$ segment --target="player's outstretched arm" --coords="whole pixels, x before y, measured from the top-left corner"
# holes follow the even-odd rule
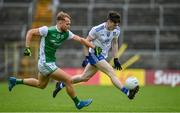
[[[39,30],[37,29],[32,29],[28,30],[28,31],[26,35],[26,39],[24,52],[24,56],[31,56],[32,52],[31,54],[30,43],[30,42],[32,38],[34,35],[39,36],[40,36]]]
[[[112,41],[112,53],[114,58],[115,58],[119,57],[117,56],[118,48],[118,39],[114,38]]]
[[[40,36],[40,33],[38,28],[34,28],[36,29],[32,29],[28,30],[27,34],[26,35],[26,41],[25,45],[26,47],[30,47],[30,43],[33,36]]]
[[[118,39],[116,38],[114,38],[112,42],[112,51],[114,59],[114,68],[116,68],[118,70],[122,70],[121,63],[119,62],[117,54],[118,50]]]
[[[75,40],[79,42],[87,47],[93,48],[94,50],[95,46],[87,39],[83,38],[76,35],[72,38]]]

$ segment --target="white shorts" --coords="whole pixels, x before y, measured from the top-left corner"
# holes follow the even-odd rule
[[[48,76],[49,75],[57,69],[58,69],[58,68],[55,63],[56,62],[52,62],[46,63],[48,62],[41,62],[39,59],[38,64],[38,69],[41,74],[45,76]]]

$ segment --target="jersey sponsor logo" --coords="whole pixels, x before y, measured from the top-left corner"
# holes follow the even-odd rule
[[[64,37],[64,35],[61,35],[59,34],[55,37],[58,39],[63,39]]]
[[[55,43],[57,41],[53,40],[49,40],[53,43]]]
[[[54,44],[56,46],[60,46],[62,44],[55,41],[57,40],[50,40],[50,42]]]
[[[52,37],[56,37],[56,34],[52,34]]]

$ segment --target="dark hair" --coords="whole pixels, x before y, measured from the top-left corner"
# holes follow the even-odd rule
[[[119,13],[115,11],[110,11],[108,14],[108,15],[107,19],[110,20],[115,23],[120,23],[120,18],[121,18]]]
[[[56,19],[57,20],[64,20],[65,16],[66,17],[70,19],[72,18],[66,13],[62,11],[58,13]]]

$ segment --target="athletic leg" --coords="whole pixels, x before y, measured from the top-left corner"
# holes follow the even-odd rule
[[[81,74],[75,75],[71,78],[73,83],[85,82],[89,80],[97,71],[97,68],[96,67],[89,64],[85,67],[85,68],[83,72]]]
[[[38,79],[32,78],[23,79],[23,83],[26,85],[38,88],[43,89],[46,87],[49,81],[49,76],[44,76],[39,73],[38,75]]]
[[[108,61],[102,60],[100,61],[95,65],[100,69],[100,70],[109,76],[111,80],[114,85],[115,86],[128,96],[129,99],[133,99],[138,91],[139,91],[139,86],[138,86],[131,90],[129,90],[123,86],[123,85],[119,80],[115,73],[114,69],[112,67],[109,63],[106,62]]]
[[[66,91],[70,97],[71,97],[75,104],[76,108],[80,109],[89,105],[92,103],[92,99],[89,99],[84,101],[80,101],[77,97],[74,90],[71,79],[70,75],[65,72],[62,70],[58,68],[58,69],[51,74],[50,73],[50,77],[51,77],[56,80],[59,81],[61,81],[65,83],[66,85]]]
[[[97,71],[96,67],[93,66],[89,64],[85,67],[85,69],[82,73],[82,74],[75,75],[71,77],[72,82],[75,83],[84,82],[89,80]],[[57,82],[56,85],[55,90],[53,92],[53,97],[55,98],[59,91],[61,91],[62,88],[66,86],[64,82],[60,81],[62,82]]]
[[[21,79],[17,79],[14,77],[10,77],[9,80],[9,91],[11,91],[14,86],[18,84],[22,84],[34,87],[43,89],[47,86],[49,79],[49,78],[50,77],[44,76],[39,73],[38,78],[39,79],[31,78]]]
[[[111,80],[111,81],[115,87],[116,87],[121,90],[123,87],[122,83],[121,83],[116,75],[114,70],[110,64],[105,60],[100,60],[102,61],[99,61],[96,65],[97,68],[103,72],[108,75],[108,76]]]
[[[74,96],[75,98],[76,93],[75,95],[74,89],[71,83],[70,75],[65,72],[62,70],[58,68],[57,70],[53,72],[50,76],[51,77],[56,80],[59,81],[61,81],[65,83],[66,85],[66,90],[69,96],[73,98]]]

